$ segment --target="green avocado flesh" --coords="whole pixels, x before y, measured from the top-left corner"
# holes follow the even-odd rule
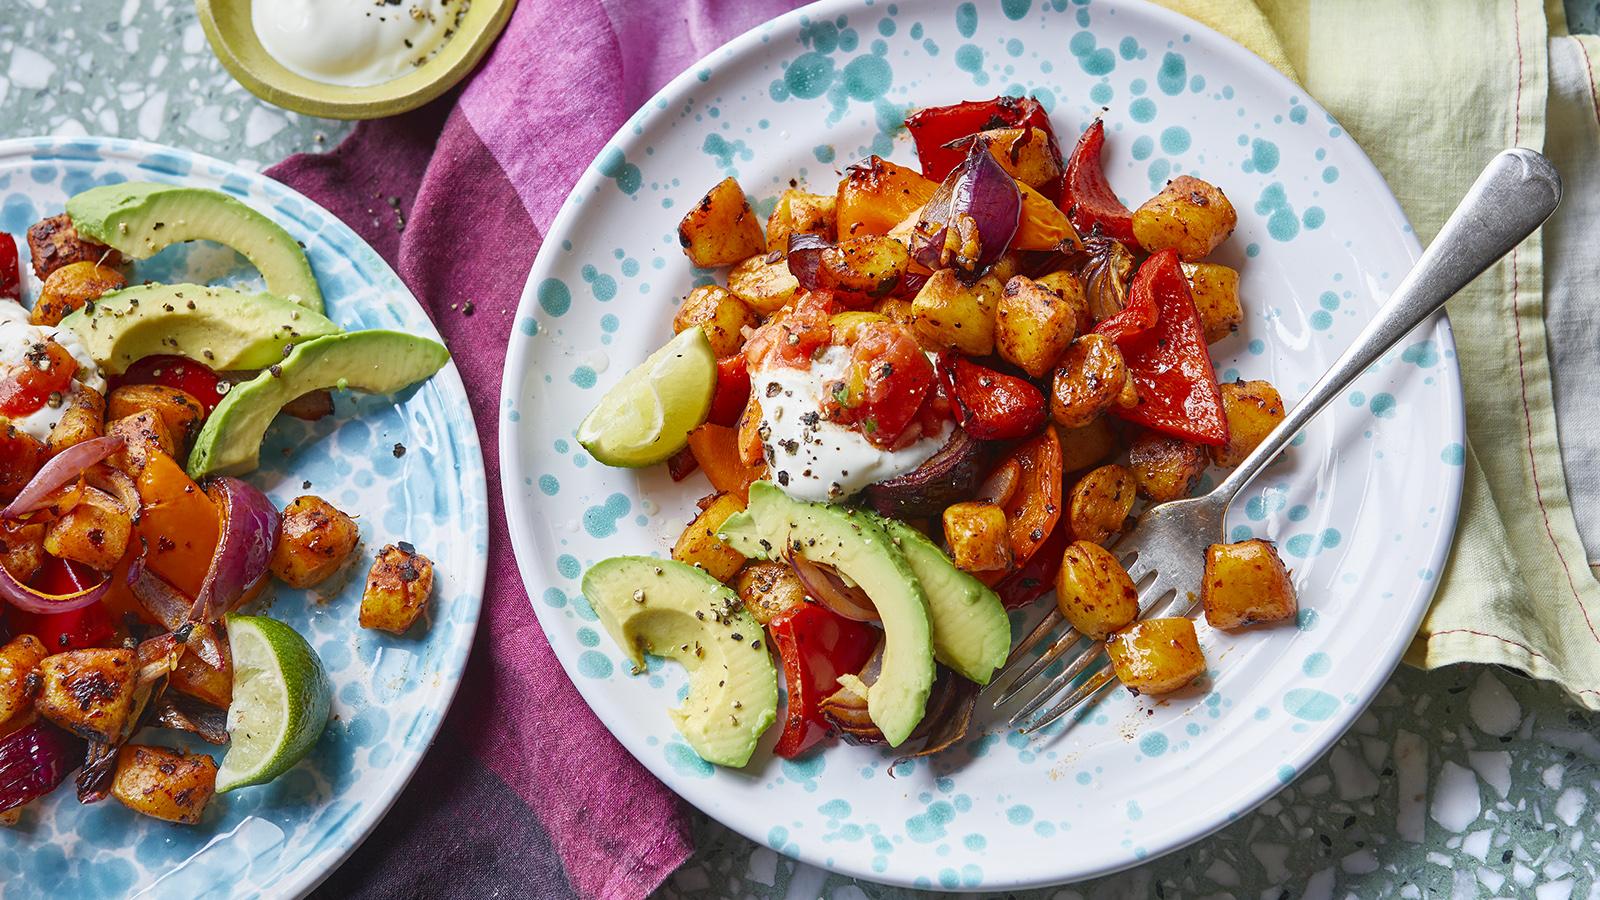
[[[928,599],[911,565],[885,529],[870,518],[842,507],[794,500],[769,481],[752,484],[747,509],[728,518],[718,535],[734,549],[750,558],[781,559],[786,547],[817,563],[833,568],[865,591],[880,615],[885,638],[881,675],[868,691],[868,713],[891,747],[905,742],[922,718],[935,674]]]
[[[270,293],[248,294],[227,288],[187,284],[170,285],[148,284],[109,293],[64,318],[61,324],[77,334],[99,366],[118,375],[142,357],[163,354],[184,355],[217,371],[257,370],[281,360],[286,346],[312,338],[339,333],[339,327],[320,314]]]
[[[777,674],[765,645],[762,629],[733,591],[702,570],[676,561],[638,556],[606,558],[588,569],[582,580],[582,591],[612,639],[629,657],[638,672],[645,668],[644,652],[676,660],[689,671],[689,692],[681,707],[669,711],[673,722],[693,750],[706,762],[735,768],[747,764],[760,736],[777,718]]]
[[[66,211],[80,235],[118,250],[130,259],[147,259],[171,244],[205,239],[231,247],[249,260],[260,272],[270,292],[320,313],[323,307],[321,292],[303,249],[282,226],[235,198],[217,190],[143,182],[129,182],[98,187],[79,193],[66,202]]]
[[[435,341],[400,332],[371,330],[327,335],[297,344],[287,357],[252,380],[233,387],[212,412],[195,441],[188,463],[188,474],[195,479],[214,474],[240,474],[257,468],[260,445],[269,424],[284,404],[308,392],[332,388],[351,388],[371,393],[392,393],[431,376],[449,360],[449,351]]]
[[[926,593],[931,623],[933,652],[936,659],[964,677],[979,684],[987,684],[996,669],[1003,665],[1011,650],[1010,622],[1005,609],[996,593],[972,575],[957,568],[936,544],[914,528],[903,522],[863,512],[870,518],[882,525],[902,552]]]

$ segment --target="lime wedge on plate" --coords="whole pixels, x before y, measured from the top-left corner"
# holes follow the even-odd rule
[[[680,333],[626,375],[605,394],[579,427],[576,439],[598,462],[617,467],[641,467],[664,461],[686,445],[689,432],[701,425],[709,411],[717,377],[717,359],[702,328],[694,327]]]
[[[217,774],[217,792],[265,783],[286,772],[309,752],[328,722],[332,691],[320,659],[301,635],[284,623],[265,617],[229,615],[225,618],[233,665],[233,694],[226,721],[231,744]]]

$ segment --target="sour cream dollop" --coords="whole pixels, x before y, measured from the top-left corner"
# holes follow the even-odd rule
[[[453,35],[459,13],[465,9],[466,0],[260,0],[252,4],[252,25],[264,49],[281,64],[303,77],[330,84],[359,87],[379,84],[406,74],[436,52]]]
[[[70,400],[86,387],[91,388],[103,396],[106,392],[106,382],[91,355],[73,330],[58,327],[35,325],[28,321],[29,312],[17,303],[0,300],[0,382],[8,381],[19,369],[31,365],[27,355],[41,342],[52,340],[70,353],[79,366],[71,384],[70,394],[54,405],[47,402],[30,413],[16,417],[0,417],[16,428],[41,441],[47,440],[50,433],[71,405]]]
[[[802,500],[835,503],[869,486],[911,471],[933,456],[946,442],[955,426],[949,422],[937,437],[926,437],[893,452],[875,447],[858,432],[820,416],[826,383],[843,378],[850,359],[850,349],[835,345],[821,352],[807,369],[777,367],[752,373],[752,386],[761,408],[761,433],[771,479],[790,496]]]

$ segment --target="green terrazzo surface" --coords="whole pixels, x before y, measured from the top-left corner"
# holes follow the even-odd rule
[[[1027,897],[1475,897],[1600,898],[1600,717],[1567,705],[1559,691],[1503,671],[1469,668],[1430,673],[1401,670],[1336,749],[1267,803],[1211,838],[1130,872],[1071,888],[1022,894]],[[209,52],[191,5],[179,0],[0,0],[0,136],[106,134],[174,144],[258,170],[293,152],[327,150],[347,133],[349,124],[308,118],[264,105],[232,81]],[[698,854],[662,890],[663,897],[891,897],[911,894],[801,866],[697,816]],[[1600,3],[1575,0],[1567,8],[1573,32],[1600,26]]]

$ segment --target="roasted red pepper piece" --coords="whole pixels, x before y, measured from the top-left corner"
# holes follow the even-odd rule
[[[15,239],[7,233],[0,233],[0,299],[21,302],[20,257]]]
[[[1120,345],[1129,339],[1147,332],[1158,324],[1160,314],[1151,279],[1141,279],[1136,276],[1129,286],[1126,305],[1119,311],[1099,321],[1093,330],[1097,333],[1104,335]]]
[[[820,605],[808,603],[770,622],[767,628],[771,642],[778,652],[783,664],[788,698],[783,731],[773,753],[781,757],[796,758],[821,741],[831,730],[820,709],[821,701],[838,689],[838,676],[859,672],[873,654],[881,634],[870,625],[846,619]]]
[[[748,368],[743,352],[719,360],[717,367],[717,379],[711,407],[707,419],[711,423],[733,428],[737,424],[749,398],[751,382]]]
[[[940,357],[940,370],[958,422],[972,437],[982,440],[1004,440],[1024,437],[1038,430],[1046,422],[1047,406],[1043,393],[1030,382],[975,363],[953,352],[947,351]]]
[[[923,175],[936,182],[943,182],[950,172],[966,158],[969,148],[960,145],[948,146],[964,138],[989,129],[1024,127],[1035,128],[1044,132],[1057,159],[1062,156],[1046,110],[1038,101],[1030,97],[1001,96],[987,101],[969,101],[946,106],[921,109],[906,118],[905,123],[914,140]],[[1055,196],[1052,190],[1046,196]]]
[[[1063,509],[1063,455],[1055,428],[1045,428],[1033,437],[1017,446],[1009,458],[1019,466],[1017,483],[1003,507],[1007,518],[1008,535],[1013,553],[1013,568],[978,574],[978,578],[992,587],[1004,580],[1009,574],[1027,565],[1058,527]]]
[[[1063,560],[1063,554],[1069,542],[1068,528],[1060,525],[1058,520],[1057,525],[1028,561],[995,585],[994,589],[1007,609],[1016,609],[1025,607],[1054,589],[1056,577]]]
[[[1104,134],[1103,122],[1097,119],[1080,138],[1067,164],[1063,192],[1060,205],[1080,234],[1089,235],[1098,227],[1099,233],[1115,239],[1133,248],[1139,247],[1132,230],[1132,214],[1115,195],[1106,179],[1101,162]]]
[[[223,380],[207,366],[181,355],[156,355],[143,357],[131,364],[122,375],[114,379],[113,387],[125,385],[156,385],[183,390],[203,405],[208,415],[222,399],[224,394],[219,388]]]
[[[97,602],[73,611],[48,614],[35,614],[16,609],[11,610],[11,630],[17,634],[31,634],[39,638],[51,653],[105,645],[114,636],[113,622],[105,606]],[[44,593],[61,595],[81,592],[99,583],[105,576],[77,563],[46,555],[43,566],[30,582],[30,586]]]
[[[1176,251],[1168,249],[1151,256],[1136,273],[1129,296],[1149,295],[1158,312],[1154,327],[1117,341],[1139,394],[1139,402],[1132,408],[1110,407],[1116,415],[1178,437],[1209,445],[1224,445],[1229,439],[1228,427],[1215,374],[1192,295]]]

